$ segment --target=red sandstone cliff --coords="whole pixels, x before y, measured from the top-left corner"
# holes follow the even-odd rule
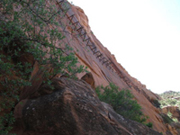
[[[153,129],[159,132],[166,133],[169,129],[173,135],[177,134],[176,130],[172,129],[168,125],[164,124],[162,117],[159,114],[162,112],[152,104],[160,97],[145,88],[147,87],[142,84],[136,79],[130,76],[126,70],[117,62],[115,57],[104,47],[91,31],[90,27],[88,23],[88,19],[83,10],[79,7],[70,5],[66,0],[57,1],[57,7],[65,13],[65,17],[59,16],[58,22],[62,25],[57,28],[66,38],[62,40],[64,45],[68,44],[73,48],[80,63],[88,67],[88,71],[92,74],[94,81],[91,86],[95,87],[101,85],[107,86],[111,81],[118,86],[119,90],[124,89],[130,89],[138,103],[142,106],[142,110],[145,115],[149,116],[149,122],[153,122]],[[23,117],[28,121],[24,124],[30,124],[30,129],[39,131],[37,130],[41,129],[44,133],[46,129],[37,128],[34,124],[39,124],[38,120],[39,116],[42,120],[46,120],[39,115],[44,108],[46,104],[42,105],[41,103],[47,102],[49,105],[48,107],[56,106],[61,107],[60,109],[65,110],[65,114],[61,111],[68,119],[67,114],[71,111],[72,118],[77,122],[80,118],[86,125],[88,120],[86,120],[86,114],[83,113],[84,119],[81,119],[81,116],[78,111],[74,110],[84,107],[77,105],[77,109],[73,101],[77,101],[79,97],[79,99],[83,99],[83,89],[86,90],[86,84],[83,88],[81,92],[79,92],[82,96],[77,96],[73,88],[67,89],[69,87],[84,85],[84,82],[75,82],[71,81],[72,85],[68,85],[69,81],[64,81],[60,79],[54,81],[55,85],[59,91],[57,92],[53,92],[44,86],[40,86],[40,79],[39,82],[35,82],[29,90],[24,89],[25,93],[21,98],[26,105],[22,107],[20,103],[15,107],[16,118],[20,118],[20,124],[24,122],[21,118]],[[91,88],[87,88],[91,91],[92,97],[98,101],[98,105],[102,107],[99,109],[95,108],[99,108],[93,103],[89,105],[90,109],[93,109],[97,111],[95,116],[96,116],[103,120],[106,119],[107,124],[111,123],[115,128],[117,123],[118,125],[117,127],[121,129],[123,133],[130,134],[133,133],[133,126],[127,124],[127,121],[123,121],[120,125],[116,118],[120,119],[117,114],[113,115],[114,113],[111,108],[106,105],[103,105],[97,98]],[[143,134],[149,131],[149,133],[155,133],[152,130],[142,126],[143,127],[138,126],[138,124],[134,124],[134,127],[144,128]],[[54,99],[55,96],[57,100],[61,100],[64,102],[50,104],[53,102],[49,102],[45,98],[50,97],[49,99]],[[38,78],[38,67],[34,63],[35,71],[31,75],[32,79],[37,76]],[[37,120],[32,116],[34,109],[34,107],[38,107]],[[82,133],[82,127],[77,124],[73,126],[77,128],[78,133]],[[49,113],[46,109],[49,118],[54,112],[58,117],[59,113],[53,111]],[[32,96],[32,91],[34,92],[33,99],[25,99],[28,97]],[[78,75],[79,79],[84,76],[84,72]],[[30,117],[22,116],[25,111]],[[64,8],[64,4],[69,5],[68,10]],[[35,101],[39,103],[34,105],[33,107],[31,103]],[[105,112],[109,111],[112,116],[108,116]],[[60,126],[63,129],[58,122],[56,126],[57,130]],[[103,121],[96,121],[97,126],[99,122],[103,125]],[[60,99],[57,95],[57,93],[62,95]],[[67,105],[71,106],[69,108],[63,107]],[[41,93],[44,89],[45,96]],[[64,134],[66,134],[69,131],[64,131]],[[33,120],[34,119],[31,124],[31,116]],[[60,120],[64,120],[64,118],[59,118]],[[107,127],[111,129],[113,127],[109,126]],[[30,106],[33,108],[29,111]],[[127,130],[132,130],[131,133]],[[86,101],[91,102],[89,99]],[[45,121],[44,125],[47,126]],[[114,129],[111,131],[116,132]],[[47,129],[49,132],[51,129]],[[46,4],[51,4],[50,2]],[[58,43],[56,45],[58,48]],[[29,134],[29,131],[26,132]],[[42,107],[43,109],[39,109]],[[76,115],[80,115],[79,117]],[[68,128],[69,124],[66,128]],[[129,127],[126,129],[125,127]]]
[[[79,7],[71,5],[71,9],[67,11],[66,18],[63,23],[70,24],[65,28],[64,26],[64,33],[66,36],[65,42],[69,41],[68,42],[71,47],[73,47],[79,60],[81,64],[86,66],[88,67],[88,71],[91,72],[95,81],[95,86],[103,85],[105,86],[109,84],[109,82],[113,82],[114,83],[118,86],[120,90],[123,89],[127,89],[131,90],[131,91],[135,97],[135,98],[142,107],[142,111],[143,111],[145,115],[149,116],[149,121],[153,123],[153,128],[157,131],[165,133],[168,129],[166,125],[163,122],[163,120],[159,114],[160,114],[160,110],[153,105],[153,102],[159,99],[160,97],[147,89],[145,85],[141,84],[138,80],[129,75],[127,71],[117,62],[115,56],[110,53],[108,49],[104,47],[101,43],[91,31],[91,29],[88,23],[88,19],[83,10]],[[176,131],[171,131],[174,133],[172,134],[177,134]],[[82,74],[78,76],[80,78],[84,75]],[[61,5],[64,2],[62,1],[61,0],[62,3],[59,3]],[[76,34],[80,36],[78,38]],[[71,24],[68,23],[70,22]]]

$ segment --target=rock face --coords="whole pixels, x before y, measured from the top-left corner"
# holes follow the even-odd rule
[[[115,58],[99,41],[92,32],[88,23],[88,19],[83,10],[79,7],[70,5],[66,0],[57,0],[56,3],[57,7],[66,13],[65,15],[59,17],[57,21],[61,27],[56,27],[66,38],[58,42],[54,45],[59,48],[68,44],[68,45],[72,47],[78,59],[80,64],[88,67],[88,71],[92,73],[90,75],[83,73],[79,74],[78,77],[82,81],[75,81],[64,78],[52,80],[55,88],[54,91],[46,85],[42,85],[42,80],[43,72],[38,69],[37,63],[34,64],[34,70],[31,75],[32,86],[25,87],[22,91],[20,97],[20,103],[15,108],[15,116],[17,121],[13,130],[15,132],[19,135],[94,135],[120,135],[118,134],[127,135],[159,135],[156,131],[171,134],[171,132],[163,122],[162,118],[159,114],[162,112],[154,105],[159,96],[146,89],[146,86],[142,84],[136,79],[130,76],[126,70],[117,62]],[[111,82],[112,82],[119,87],[119,90],[124,89],[129,89],[133,94],[138,102],[142,107],[143,113],[149,117],[148,122],[152,122],[154,131],[145,126],[135,122],[125,119],[121,116],[115,113],[109,105],[100,102],[92,88],[102,85],[107,86]],[[69,5],[68,10],[64,9],[63,5]],[[47,71],[51,72],[51,67],[46,67]],[[51,5],[51,0],[46,3]],[[63,46],[59,46],[60,43]],[[34,80],[38,78],[38,81]]]
[[[89,73],[91,72],[87,73],[80,79],[83,80],[89,84],[90,84],[93,89],[95,89],[95,84],[94,79],[91,73]]]
[[[136,79],[129,75],[127,71],[117,62],[115,57],[108,51],[95,36],[92,32],[88,23],[88,19],[83,10],[76,6],[71,5],[65,0],[61,0],[57,5],[63,10],[63,4],[69,4],[70,7],[66,14],[65,18],[60,19],[67,26],[57,29],[60,29],[66,37],[63,42],[71,46],[74,50],[79,60],[80,64],[88,67],[88,71],[91,72],[94,79],[94,86],[96,87],[100,85],[107,86],[111,82],[112,82],[119,87],[119,90],[124,89],[129,89],[133,94],[138,103],[142,106],[143,113],[149,117],[149,122],[153,122],[153,129],[157,131],[162,132],[166,135],[167,128],[163,121],[162,117],[160,115],[161,112],[159,108],[157,108],[154,101],[158,100],[160,97],[152,92],[146,89],[146,86],[142,84]],[[79,74],[78,77],[81,78],[85,74]]]
[[[66,78],[54,78],[52,85],[56,88],[52,91],[50,87],[46,85],[41,85],[37,91],[37,92],[48,91],[46,94],[40,96],[32,95],[33,98],[23,99],[15,108],[15,115],[16,121],[14,131],[19,135],[111,135],[109,134],[116,135],[161,135],[161,134],[141,124],[124,118],[120,115],[115,112],[108,104],[100,102],[95,92],[91,87],[91,86],[84,81],[77,81]]]
[[[172,113],[172,117],[175,118],[177,118],[180,122],[180,112],[179,107],[175,106],[167,106],[163,108],[162,109],[162,113],[168,114],[168,112],[171,112]]]

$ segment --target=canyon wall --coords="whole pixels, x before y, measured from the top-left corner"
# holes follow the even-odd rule
[[[130,89],[133,94],[138,102],[142,107],[143,113],[149,117],[148,121],[153,123],[153,129],[160,132],[166,133],[168,129],[166,123],[165,125],[162,118],[159,114],[161,113],[160,109],[156,108],[154,104],[154,101],[158,100],[160,97],[154,93],[148,90],[145,85],[141,84],[142,83],[127,73],[124,67],[122,67],[120,63],[118,63],[114,55],[105,47],[101,43],[96,37],[93,33],[88,23],[88,18],[80,7],[73,5],[69,4],[69,8],[65,8],[65,3],[68,3],[64,0],[58,1],[58,5],[63,11],[67,11],[64,18],[62,20],[63,24],[68,24],[61,28],[65,36],[64,43],[68,43],[74,50],[79,60],[80,64],[88,67],[88,71],[91,72],[95,81],[95,87],[100,85],[107,86],[111,81],[119,87],[119,90],[124,89]],[[77,77],[81,78],[85,74],[81,74]]]

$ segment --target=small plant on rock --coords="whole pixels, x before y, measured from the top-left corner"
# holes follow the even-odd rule
[[[96,92],[100,100],[107,103],[111,105],[115,111],[126,118],[139,122],[144,124],[147,119],[147,117],[143,115],[143,114],[141,110],[141,106],[137,103],[137,101],[133,99],[135,97],[131,94],[130,90],[124,90],[118,91],[118,87],[115,84],[111,83],[110,82],[109,86],[103,87],[104,86],[98,87],[96,88]],[[150,123],[148,123],[147,126],[152,127],[152,124]],[[99,90],[103,90],[102,94],[101,91]]]

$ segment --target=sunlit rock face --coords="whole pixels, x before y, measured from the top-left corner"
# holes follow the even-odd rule
[[[109,52],[109,50],[101,44],[101,43],[91,31],[90,27],[88,23],[88,19],[83,10],[79,7],[71,5],[72,9],[69,13],[69,16],[73,14],[74,14],[74,16],[72,20],[74,20],[74,23],[78,21],[84,29],[86,33],[87,33],[85,39],[83,36],[77,37],[72,34],[68,34],[64,33],[66,36],[66,41],[71,41],[69,42],[68,42],[70,46],[74,48],[75,51],[80,63],[85,66],[87,66],[89,71],[91,72],[94,79],[95,84],[95,87],[102,85],[107,86],[111,82],[112,82],[118,86],[120,90],[123,89],[127,89],[131,90],[131,91],[135,97],[135,98],[142,107],[142,112],[149,117],[149,122],[153,122],[153,129],[154,129],[160,132],[166,132],[167,129],[163,122],[163,121],[160,115],[160,110],[154,106],[152,102],[150,101],[158,100],[159,96],[150,91],[146,89],[146,86],[142,84],[136,79],[129,75],[127,71],[117,62],[115,56]],[[80,28],[80,26],[76,29],[77,28],[73,29],[74,26],[72,24],[71,29],[72,30],[65,29],[69,32],[73,31],[78,34],[78,28]],[[96,52],[98,53],[98,51],[104,56],[99,58]],[[104,57],[108,60],[106,64],[104,60],[103,62],[103,57]],[[91,43],[87,41],[82,40],[87,39],[90,38]],[[64,18],[64,22],[69,22],[69,20]],[[84,74],[81,74],[77,77],[81,78]],[[95,49],[90,45],[94,44],[96,48]],[[113,36],[113,33],[109,35]],[[120,52],[124,50],[119,50]],[[109,61],[109,65],[107,64]]]
[[[80,23],[81,24],[82,24],[87,33],[90,33],[91,31],[90,27],[88,23],[89,22],[88,18],[85,14],[83,10],[84,9],[79,8],[81,7],[76,6],[72,6],[72,10],[73,10],[77,18]]]

